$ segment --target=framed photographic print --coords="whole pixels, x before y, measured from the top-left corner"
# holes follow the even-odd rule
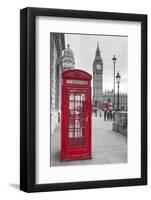
[[[139,185],[147,185],[147,16],[140,14],[111,13],[103,12],[68,10],[40,8],[26,8],[21,10],[20,15],[20,128],[20,189],[27,192],[53,191],[60,190],[82,189]]]

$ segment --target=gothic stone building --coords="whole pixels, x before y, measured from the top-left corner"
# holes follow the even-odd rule
[[[96,48],[95,58],[93,64],[93,105],[95,108],[99,108],[100,104],[103,103],[103,61],[101,57],[99,46],[97,43],[97,50]]]
[[[58,123],[58,113],[60,113],[61,105],[61,75],[63,71],[62,63],[61,62],[62,52],[65,48],[65,43],[64,34],[62,33],[50,33],[50,112],[51,110],[50,117],[50,130],[52,135]]]
[[[73,53],[69,45],[65,49],[65,38],[63,33],[50,33],[50,112],[50,130],[52,135],[57,126],[60,121],[61,113],[61,95],[62,77],[62,72],[67,69],[70,69],[74,68],[75,62]]]
[[[107,91],[103,92],[103,61],[101,57],[99,46],[97,43],[97,50],[96,48],[95,58],[93,64],[93,109],[99,109],[101,104],[105,102],[109,102],[108,101],[109,98],[112,103],[114,102],[114,95],[113,90],[111,91]],[[123,110],[127,111],[127,94],[125,93],[120,93],[119,96],[119,106],[121,110]],[[115,109],[117,106],[117,94],[115,94]]]
[[[73,52],[70,48],[70,45],[68,44],[66,49],[65,49],[63,53],[62,60],[63,69],[66,70],[73,69],[75,66],[75,61]]]

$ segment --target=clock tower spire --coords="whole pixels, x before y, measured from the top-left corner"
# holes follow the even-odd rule
[[[98,41],[97,43],[97,46],[95,54],[95,56],[93,64],[93,104],[97,109],[101,106],[100,105],[103,101],[103,59],[102,61],[99,45]]]

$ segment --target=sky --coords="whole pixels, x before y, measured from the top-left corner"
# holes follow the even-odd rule
[[[76,66],[74,67],[77,68],[82,69],[92,74],[93,67],[93,63],[97,46],[97,41],[99,44],[101,55],[103,62],[103,90],[112,90],[113,88],[113,62],[112,60],[114,53],[117,59],[115,67],[115,76],[119,70],[119,72],[121,76],[120,87],[120,92],[127,92],[128,84],[127,86],[128,80],[128,37],[99,35],[88,35],[82,34],[84,35],[76,34],[65,34],[65,41],[66,45],[69,44],[74,54]],[[116,85],[116,91],[117,89],[117,83]]]

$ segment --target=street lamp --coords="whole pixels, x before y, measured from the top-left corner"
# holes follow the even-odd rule
[[[121,75],[120,77],[119,71],[116,76],[117,83],[118,87],[118,91],[117,96],[118,94],[117,99],[117,110],[121,110],[119,108],[119,87],[120,81]]]
[[[112,59],[113,60],[114,70],[114,74],[113,81],[114,88],[113,91],[114,89],[113,93],[114,91],[113,104],[113,109],[115,109],[115,65],[117,58],[116,59],[115,54]]]

